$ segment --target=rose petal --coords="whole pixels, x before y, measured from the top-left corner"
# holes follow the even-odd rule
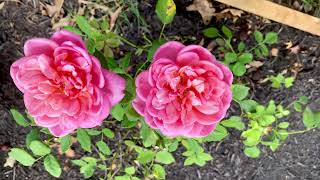
[[[180,52],[177,57],[177,63],[182,66],[189,65],[199,61],[199,57],[197,53],[191,52]]]
[[[84,49],[86,49],[86,48],[85,44],[80,36],[76,34],[69,31],[63,30],[62,30],[55,33],[54,33],[50,39],[60,45],[64,43],[65,42],[69,41]]]
[[[31,39],[25,42],[24,47],[24,52],[25,56],[29,56],[38,55],[44,54],[48,56],[52,56],[54,51],[54,49],[58,47],[58,44],[55,42],[51,40],[43,38],[34,38],[36,39]]]
[[[160,46],[155,53],[153,57],[153,62],[154,62],[161,58],[169,59],[170,60],[175,61],[178,54],[185,46],[179,42],[175,41],[170,41]]]
[[[138,113],[142,116],[144,116],[144,114],[146,103],[138,97],[137,97],[133,100],[132,105],[133,107],[136,111]]]
[[[187,52],[191,52],[196,53],[201,61],[208,61],[212,62],[216,61],[215,57],[210,53],[211,52],[201,46],[197,45],[190,45],[188,46],[187,46],[180,51],[180,54],[187,53]]]
[[[136,92],[138,97],[144,101],[146,101],[151,89],[151,87],[148,80],[149,76],[148,78],[149,74],[148,71],[144,71],[140,73],[137,77],[135,81],[136,87]]]
[[[121,101],[125,95],[124,92],[126,85],[125,79],[118,75],[110,71],[109,71],[102,69],[102,72],[104,76],[105,81],[105,85],[103,89],[104,90],[106,90],[108,99],[109,99],[111,106],[113,106]]]

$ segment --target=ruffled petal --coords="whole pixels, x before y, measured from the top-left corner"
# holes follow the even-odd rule
[[[170,41],[160,46],[155,53],[153,59],[153,61],[156,61],[161,58],[169,59],[170,60],[175,61],[178,54],[185,46],[181,43],[176,41]]]
[[[125,86],[126,88],[126,83],[125,79],[118,75],[110,71],[102,69],[102,72],[104,76],[105,81],[105,85],[103,89],[104,90],[106,90],[107,96],[111,105],[112,106],[113,106],[120,102],[123,98],[125,94],[124,95]]]
[[[86,49],[86,48],[85,44],[80,36],[76,34],[66,30],[62,30],[53,34],[51,38],[50,39],[60,45],[64,43],[65,42],[69,41],[84,49]]]
[[[31,39],[25,42],[24,47],[24,52],[25,56],[29,56],[45,54],[45,55],[50,56],[52,57],[54,50],[54,49],[58,47],[58,44],[55,42],[51,40],[43,38],[34,38],[36,39]]]
[[[144,101],[146,101],[150,92],[151,88],[152,88],[149,83],[148,78],[149,78],[149,74],[148,71],[142,71],[137,77],[135,81],[136,89],[137,96]]]
[[[192,52],[196,53],[199,57],[200,60],[203,61],[208,61],[212,62],[216,61],[215,57],[210,53],[211,52],[201,46],[197,45],[190,45],[188,46],[187,46],[180,51],[181,54],[188,52]]]

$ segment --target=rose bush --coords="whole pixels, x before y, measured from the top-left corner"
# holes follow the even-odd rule
[[[34,117],[36,124],[43,127],[47,127],[54,136],[63,136],[70,133],[78,128],[89,128],[101,125],[103,121],[109,114],[111,107],[121,101],[124,96],[125,80],[121,77],[109,71],[102,68],[99,62],[95,57],[88,54],[86,47],[80,36],[64,30],[55,33],[50,39],[39,38],[28,40],[24,46],[24,57],[14,62],[11,68],[11,77],[16,85],[24,95],[24,100],[26,108],[29,114]]]
[[[137,96],[133,102],[133,106],[139,114],[143,116],[147,124],[154,129],[158,129],[165,135],[172,137],[180,136],[193,137],[201,137],[206,136],[214,130],[218,122],[224,117],[232,99],[232,94],[230,88],[234,76],[226,66],[218,62],[210,52],[201,46],[195,45],[185,46],[179,42],[171,41],[161,46],[154,55],[150,69],[139,74],[135,81]]]

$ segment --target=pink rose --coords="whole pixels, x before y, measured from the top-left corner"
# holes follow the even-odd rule
[[[86,47],[80,36],[64,30],[55,33],[50,39],[39,38],[28,40],[24,46],[24,52],[25,56],[12,64],[10,73],[15,84],[24,95],[24,100],[27,111],[33,116],[37,125],[48,128],[53,135],[58,136],[63,136],[68,134],[79,128],[91,128],[102,124],[103,121],[109,114],[111,107],[119,102],[124,97],[125,81],[123,78],[113,73],[102,68],[99,62],[95,57],[88,54]]]
[[[143,116],[147,124],[154,129],[158,129],[165,135],[172,137],[180,136],[193,137],[203,137],[208,135],[213,131],[220,120],[224,117],[232,99],[231,87],[233,76],[229,69],[224,65],[218,62],[210,52],[201,46],[195,45],[185,46],[179,42],[171,41],[161,46],[156,52],[149,70],[140,73],[136,79],[136,88],[137,96],[133,103],[133,106],[139,114]]]

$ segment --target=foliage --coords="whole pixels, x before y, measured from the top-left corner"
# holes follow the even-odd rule
[[[271,45],[278,42],[278,37],[276,33],[270,32],[265,35],[258,31],[254,31],[254,38],[257,44],[249,50],[247,46],[242,40],[238,45],[233,46],[232,42],[233,38],[233,32],[226,26],[222,26],[220,30],[214,27],[210,27],[203,30],[203,35],[209,38],[214,38],[216,42],[219,46],[219,51],[224,52],[224,64],[228,65],[232,71],[234,75],[239,76],[243,76],[246,72],[246,65],[250,63],[256,56],[260,58],[262,57],[266,57],[269,55],[269,51],[266,45]]]
[[[131,104],[135,96],[135,88],[134,81],[137,74],[146,69],[157,49],[165,42],[164,27],[173,21],[176,11],[176,7],[173,0],[158,0],[156,7],[156,13],[159,19],[163,24],[159,39],[149,39],[145,37],[146,43],[142,46],[137,46],[115,33],[109,30],[109,24],[106,20],[101,21],[93,20],[89,21],[84,17],[80,16],[76,17],[76,27],[68,26],[64,28],[78,34],[85,38],[89,52],[97,57],[103,66],[122,76],[126,79],[125,98],[111,110],[112,117],[99,128],[85,129],[79,129],[73,134],[58,138],[53,137],[47,129],[35,126],[34,120],[30,116],[26,116],[11,108],[11,114],[18,125],[32,128],[26,137],[26,148],[12,148],[8,155],[26,167],[42,161],[46,172],[55,177],[61,177],[62,169],[55,150],[50,147],[58,147],[58,153],[67,155],[75,147],[82,147],[75,149],[77,153],[83,152],[84,157],[71,159],[72,164],[80,168],[79,172],[86,178],[90,178],[98,171],[104,172],[104,176],[99,179],[138,180],[141,176],[145,179],[166,179],[166,167],[176,163],[174,153],[178,148],[183,150],[184,166],[194,165],[201,166],[214,159],[210,153],[205,152],[202,144],[220,142],[229,137],[231,131],[239,131],[244,145],[243,153],[249,157],[256,158],[262,154],[260,149],[266,147],[275,152],[289,135],[303,133],[320,126],[320,112],[316,112],[307,106],[309,102],[308,97],[302,96],[286,107],[280,103],[271,100],[265,105],[257,102],[249,97],[251,90],[246,84],[241,83],[241,79],[235,81],[231,88],[233,95],[232,100],[237,103],[241,113],[233,114],[220,122],[212,133],[206,137],[192,139],[183,137],[169,138],[163,136],[156,130],[152,129],[146,124],[141,116],[137,114]],[[253,59],[266,57],[270,54],[267,45],[278,43],[278,37],[276,33],[270,32],[264,35],[258,31],[254,32],[255,45],[250,48],[243,42],[235,43],[233,31],[225,25],[219,29],[211,27],[203,30],[204,36],[215,39],[219,47],[219,51],[224,54],[223,62],[230,67],[235,76],[243,76],[246,72],[246,67]],[[292,107],[296,111],[302,113],[302,122],[307,129],[294,131],[290,130],[290,123],[286,116],[290,115]],[[294,78],[280,75],[268,77],[272,83],[272,87],[279,88],[283,85],[288,88],[293,85]],[[113,50],[119,47],[123,42],[136,49],[135,53],[126,53],[118,61],[114,57]],[[140,64],[130,66],[132,56],[140,56],[143,52],[147,59]],[[136,74],[129,70],[134,67]]]
[[[267,79],[272,82],[271,86],[274,88],[280,88],[283,84],[285,88],[289,88],[292,87],[295,79],[294,77],[285,77],[281,74],[276,75],[278,76],[271,76]]]

